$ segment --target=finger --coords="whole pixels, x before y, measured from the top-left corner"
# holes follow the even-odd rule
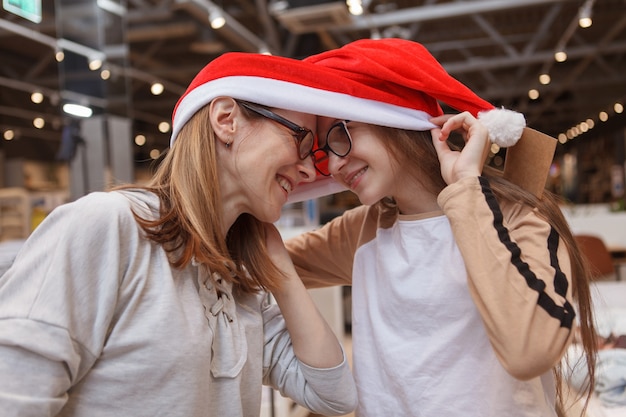
[[[468,112],[464,112],[452,116],[447,119],[441,128],[443,135],[449,135],[453,131],[460,130],[465,139],[465,137],[470,128],[477,123],[480,123]]]
[[[434,147],[439,158],[441,160],[446,153],[451,151],[446,141],[446,138],[442,136],[440,129],[431,129],[431,135]]]
[[[434,128],[430,130],[432,139],[436,139],[440,141],[444,141],[448,138],[442,136],[441,129],[439,128]]]
[[[451,114],[442,114],[444,115],[437,116],[430,119],[429,121],[434,124],[441,127],[450,117],[455,116]]]

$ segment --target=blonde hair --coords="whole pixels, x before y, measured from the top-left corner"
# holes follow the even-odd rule
[[[154,175],[145,187],[127,186],[118,188],[141,188],[156,194],[160,201],[160,214],[158,219],[148,219],[134,213],[136,220],[149,239],[163,246],[170,256],[170,264],[176,268],[185,268],[192,260],[204,266],[212,273],[219,273],[224,280],[231,282],[245,292],[270,291],[278,287],[281,275],[268,256],[265,243],[265,231],[263,223],[249,214],[242,213],[225,235],[222,229],[223,220],[216,147],[218,142],[209,120],[209,105],[199,111],[183,126],[174,143],[158,166]]]
[[[545,189],[541,199],[501,177],[501,172],[493,168],[485,167],[482,175],[488,179],[493,192],[497,199],[523,203],[537,209],[538,213],[555,229],[567,247],[572,267],[572,290],[574,299],[578,306],[580,333],[580,341],[584,349],[588,376],[582,395],[586,397],[583,414],[595,383],[595,367],[597,351],[597,340],[592,311],[592,304],[589,284],[591,280],[590,268],[578,246],[559,206],[559,197]],[[422,185],[425,189],[437,195],[442,191],[446,184],[441,175],[439,160],[429,131],[410,131],[371,125],[376,136],[383,139],[381,142],[403,170]],[[557,412],[563,416],[564,401],[562,389],[563,373],[561,364],[557,363],[554,368],[557,396]],[[389,197],[378,202],[387,210],[395,208],[395,202]]]

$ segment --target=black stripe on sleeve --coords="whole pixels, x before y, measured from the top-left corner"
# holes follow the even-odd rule
[[[497,232],[500,241],[507,248],[511,254],[511,261],[525,280],[529,288],[538,292],[538,305],[542,308],[551,316],[559,320],[561,327],[571,328],[575,315],[574,309],[566,299],[563,307],[559,305],[545,293],[545,289],[546,285],[544,281],[538,278],[530,268],[528,264],[521,259],[521,251],[518,245],[511,240],[508,230],[503,223],[503,216],[498,203],[490,187],[488,180],[483,177],[479,177],[482,192],[489,207],[494,217],[493,225]],[[554,283],[556,292],[564,298],[567,292],[568,286],[567,278],[560,268],[557,256],[557,251],[559,243],[559,237],[555,230],[551,229],[547,243],[547,249],[549,250],[551,266],[555,269]]]

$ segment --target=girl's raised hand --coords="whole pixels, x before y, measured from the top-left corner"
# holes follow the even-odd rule
[[[433,118],[431,122],[441,127],[431,130],[432,140],[440,161],[442,177],[448,185],[458,181],[463,178],[480,176],[489,150],[488,130],[484,125],[468,112],[464,112],[456,115],[445,115]],[[459,130],[465,142],[464,148],[460,151],[451,150],[446,141],[454,130]]]

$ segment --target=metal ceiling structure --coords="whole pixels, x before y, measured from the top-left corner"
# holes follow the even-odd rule
[[[13,141],[0,140],[0,147],[7,158],[23,156],[38,159],[53,159],[60,142],[62,127],[66,121],[59,108],[62,101],[81,97],[81,92],[65,92],[64,80],[68,74],[55,59],[55,53],[63,49],[87,58],[95,52],[105,59],[103,68],[111,72],[106,84],[124,82],[125,95],[99,98],[84,94],[107,113],[125,116],[133,120],[133,133],[146,135],[149,147],[166,148],[170,134],[158,132],[158,122],[169,121],[176,101],[195,74],[212,59],[227,51],[261,52],[299,58],[343,45],[356,39],[374,37],[398,37],[415,40],[425,45],[450,73],[493,104],[524,112],[529,126],[557,137],[589,118],[604,129],[623,132],[626,125],[625,116],[615,113],[614,103],[626,103],[626,0],[484,0],[466,1],[444,0],[363,0],[364,13],[359,16],[350,15],[345,1],[305,0],[42,0],[42,22],[34,23],[5,11],[0,11],[0,133],[10,129],[16,133]],[[110,37],[113,32],[118,40],[103,49],[74,41],[76,34]],[[593,25],[587,28],[578,27],[579,10],[590,7]],[[225,19],[225,26],[212,29],[209,17],[220,13]],[[165,92],[157,97],[150,93],[150,86],[155,80],[164,84]],[[44,102],[35,105],[29,97],[34,90],[44,93]],[[553,54],[561,48],[567,53],[567,61],[556,62]],[[94,22],[94,7],[107,13],[101,22]],[[33,127],[33,117],[42,117],[46,125],[40,129]],[[606,111],[610,119],[604,123],[597,119],[601,111]],[[550,76],[550,83],[542,84],[538,78],[542,73]],[[535,88],[539,97],[531,99],[528,92]]]

